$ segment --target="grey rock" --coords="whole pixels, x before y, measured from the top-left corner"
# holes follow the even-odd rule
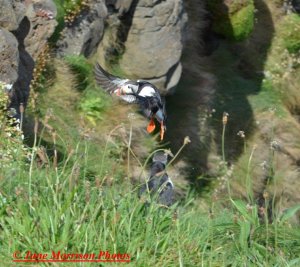
[[[36,60],[39,54],[44,48],[47,43],[48,39],[53,33],[57,24],[55,19],[57,12],[56,6],[52,0],[36,0],[29,4],[28,5],[26,11],[26,15],[30,22],[30,28],[28,33],[24,40],[24,44],[28,53],[31,55],[34,60]]]
[[[26,106],[29,95],[30,84],[34,67],[34,62],[47,43],[48,38],[52,35],[57,24],[55,18],[57,11],[53,0],[4,0],[0,0],[1,5],[0,18],[0,25],[7,28],[1,30],[0,37],[1,61],[0,74],[2,80],[8,83],[14,83],[10,96],[10,108],[14,108],[17,112],[16,117],[19,117],[19,112],[20,102]],[[13,31],[9,33],[7,30]]]
[[[187,16],[183,6],[183,0],[150,1],[146,0],[120,2],[116,0],[107,1],[111,13],[107,22],[108,26],[105,31],[103,39],[98,48],[98,61],[105,67],[118,62],[122,71],[126,77],[134,79],[141,79],[149,81],[159,88],[162,94],[168,93],[168,90],[174,88],[180,79],[182,68],[181,69],[180,59],[183,47],[183,41],[184,31],[187,21]],[[126,6],[118,6],[119,2]]]
[[[80,17],[71,25],[64,30],[60,39],[57,43],[58,48],[57,52],[59,56],[72,55],[78,55],[82,54],[86,56],[90,55],[97,47],[99,43],[102,38],[104,29],[104,22],[107,16],[107,10],[105,5],[103,1],[93,1],[88,12],[83,12]]]
[[[119,11],[119,14],[123,14],[129,11],[131,5],[133,1],[134,0],[117,0],[116,3],[116,7]]]
[[[114,15],[110,15],[106,21],[107,26],[105,29],[103,37],[100,43],[99,44],[97,51],[97,58],[100,63],[104,68],[108,69],[111,64],[111,61],[114,61],[114,58],[119,55],[121,50],[122,50],[122,46],[120,45],[119,34],[119,30],[121,26],[121,22],[116,14],[112,14]]]
[[[167,89],[176,85],[180,77],[181,72],[180,68],[174,73],[177,77],[171,78],[169,71],[174,66],[178,66],[183,48],[182,36],[187,20],[187,16],[184,10],[182,0],[172,0],[160,1],[141,0],[137,4],[125,44],[125,51],[119,63],[121,68],[127,76],[132,77],[140,78],[148,80],[160,78],[161,82],[165,75],[166,81],[163,86],[158,86],[162,93],[166,93]]]
[[[12,1],[13,5],[13,9],[15,14],[16,22],[17,20],[17,24],[18,26],[23,19],[26,13],[26,4],[25,6],[24,1],[20,0],[14,0]],[[17,30],[17,27],[16,28]]]
[[[1,28],[0,29],[0,80],[9,84],[13,83],[17,80],[18,76],[17,72],[19,60],[18,44],[17,40],[14,35],[5,29]]]
[[[158,78],[148,79],[144,79],[151,83],[155,85],[158,88],[160,88],[160,92],[165,95],[165,94],[172,93],[174,90],[180,79],[182,72],[182,65],[179,61],[178,63],[169,69],[166,75],[164,75]]]
[[[23,18],[25,14],[25,5],[19,0],[0,0],[0,7],[1,5],[0,12],[0,27],[2,27],[10,31],[16,30],[17,29],[20,22]]]

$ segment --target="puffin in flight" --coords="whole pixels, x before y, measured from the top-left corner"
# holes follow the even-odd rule
[[[94,73],[97,84],[101,87],[107,92],[111,94],[115,94],[128,103],[138,103],[143,113],[150,121],[147,127],[147,132],[149,133],[153,132],[156,126],[155,127],[154,117],[160,124],[160,139],[163,140],[164,134],[166,130],[166,116],[165,103],[162,99],[157,88],[152,84],[146,81],[139,80],[135,81],[127,79],[123,79],[113,75],[107,72],[96,62]]]

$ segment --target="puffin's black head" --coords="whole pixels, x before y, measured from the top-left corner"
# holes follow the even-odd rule
[[[168,154],[162,151],[159,151],[155,153],[152,160],[154,162],[160,162],[164,164],[165,165],[167,164],[168,158]]]

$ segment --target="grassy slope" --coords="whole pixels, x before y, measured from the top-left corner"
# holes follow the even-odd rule
[[[0,234],[1,252],[1,260],[6,267],[10,265],[13,251],[19,251],[25,255],[26,251],[47,253],[51,254],[52,250],[70,253],[84,252],[97,254],[99,250],[107,250],[111,253],[129,253],[132,261],[128,266],[224,266],[228,265],[240,266],[246,262],[248,266],[271,266],[277,264],[281,266],[297,266],[300,243],[299,230],[288,224],[288,219],[294,212],[287,212],[285,217],[277,217],[272,224],[266,216],[259,220],[256,205],[247,205],[240,201],[233,201],[224,210],[222,201],[218,202],[213,199],[210,205],[203,205],[191,196],[170,209],[166,209],[153,204],[149,206],[144,206],[144,200],[139,200],[136,195],[138,187],[133,185],[111,173],[110,164],[116,164],[116,159],[109,150],[102,151],[104,158],[104,167],[111,176],[96,168],[91,175],[90,171],[94,160],[94,153],[99,153],[100,146],[93,139],[89,141],[82,139],[76,130],[78,125],[77,104],[80,92],[74,90],[77,83],[65,63],[61,62],[57,66],[57,81],[44,97],[44,103],[52,103],[53,117],[49,122],[63,139],[57,143],[69,153],[62,158],[57,167],[53,163],[53,157],[46,160],[42,167],[39,161],[32,160],[29,166],[21,166],[22,162],[16,162],[19,166],[7,168],[1,172],[1,187],[0,222],[2,230]],[[76,263],[72,266],[95,266],[88,263],[82,264]],[[67,79],[68,83],[62,83],[60,75]],[[57,105],[53,102],[60,95]]]
[[[136,197],[136,187],[115,180],[109,185],[102,184],[103,175],[92,181],[88,176],[83,159],[74,154],[68,161],[61,162],[57,169],[50,163],[48,167],[40,168],[34,163],[32,173],[25,169],[14,170],[15,179],[11,181],[12,173],[8,170],[1,180],[2,194],[0,223],[2,230],[0,234],[1,252],[1,260],[7,267],[11,262],[11,256],[14,251],[21,251],[23,255],[27,251],[49,253],[53,250],[69,253],[83,252],[88,253],[96,253],[100,250],[107,250],[113,253],[130,253],[132,263],[128,266],[229,266],[240,266],[245,263],[250,266],[297,266],[300,262],[299,256],[300,242],[299,230],[288,225],[284,216],[270,224],[265,216],[260,223],[257,213],[257,206],[248,206],[240,201],[234,201],[225,210],[214,200],[207,209],[200,208],[195,199],[189,198],[178,206],[167,209],[160,207],[155,204],[145,207],[143,202]],[[78,173],[73,162],[78,163],[82,167]],[[87,263],[78,264],[72,266],[95,266]]]

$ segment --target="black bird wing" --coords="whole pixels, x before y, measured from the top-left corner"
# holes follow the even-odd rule
[[[136,87],[136,82],[131,81],[128,79],[123,79],[119,77],[113,75],[107,72],[101,67],[99,63],[96,63],[94,71],[95,77],[97,84],[101,87],[107,92],[111,94],[114,94],[116,90],[126,84],[131,84]],[[123,95],[119,96],[121,99],[128,103],[137,103],[137,99],[135,95],[133,94],[129,94],[127,95]]]
[[[99,63],[96,63],[94,71],[95,77],[97,84],[101,87],[106,91],[111,94],[116,90],[130,80],[126,79],[123,79],[113,75],[107,72],[101,67]]]

